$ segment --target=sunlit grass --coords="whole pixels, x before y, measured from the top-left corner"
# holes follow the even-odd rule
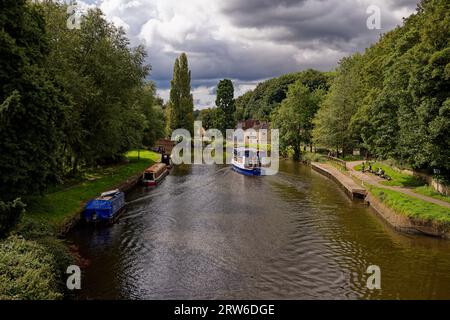
[[[372,194],[386,205],[398,213],[411,218],[419,219],[423,221],[436,221],[450,225],[450,209],[436,204],[432,203],[395,191],[383,188],[379,188],[371,186],[369,189]]]
[[[444,201],[450,203],[450,196],[448,196],[441,194],[437,192],[431,187],[427,185],[426,185],[414,189],[413,191],[419,194],[420,194]]]
[[[423,181],[413,176],[399,171],[385,164],[378,162],[371,162],[372,166],[372,170],[376,170],[378,168],[382,168],[385,172],[385,174],[391,177],[391,181],[383,181],[380,183],[389,186],[415,187],[424,185]],[[354,169],[361,172],[362,166],[363,165],[357,165]],[[368,167],[366,163],[366,170]]]
[[[37,196],[28,198],[27,217],[48,222],[57,226],[60,225],[70,218],[80,210],[85,202],[95,197],[102,192],[115,187],[130,177],[137,175],[152,163],[160,160],[160,154],[149,151],[140,151],[140,156],[138,160],[138,151],[132,151],[126,154],[129,162],[113,166],[99,168],[90,170],[83,174],[82,180],[58,186],[42,196]]]

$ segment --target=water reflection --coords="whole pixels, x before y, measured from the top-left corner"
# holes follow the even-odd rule
[[[151,191],[138,188],[129,195],[127,211],[115,226],[107,229],[79,229],[70,236],[80,248],[82,255],[90,259],[91,265],[84,271],[83,288],[79,298],[172,299],[231,298],[348,299],[371,298],[450,298],[450,245],[447,241],[396,233],[361,202],[353,202],[333,183],[306,167],[293,162],[285,161],[280,163],[280,172],[277,176],[253,178],[240,175],[225,166],[177,166],[159,187]],[[380,265],[382,274],[382,290],[369,291],[366,287],[366,268],[372,264]]]

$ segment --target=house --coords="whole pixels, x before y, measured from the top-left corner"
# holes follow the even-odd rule
[[[171,154],[173,148],[175,144],[174,141],[172,141],[168,139],[158,139],[160,140],[156,141],[154,150],[160,153],[164,154]]]
[[[247,144],[249,141],[249,139],[257,140],[259,144],[261,141],[266,141],[266,143],[270,143],[271,139],[270,132],[270,122],[266,121],[250,119],[243,121],[239,121],[236,128],[241,129],[245,131],[251,129],[256,130],[255,134],[247,135],[245,137],[245,143]]]

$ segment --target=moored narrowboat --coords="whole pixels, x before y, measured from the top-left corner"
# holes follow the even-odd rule
[[[83,219],[87,222],[113,222],[114,220],[125,207],[125,194],[117,189],[102,193],[100,196],[88,202],[85,207],[82,214]]]
[[[169,172],[167,165],[164,163],[156,163],[150,167],[145,170],[142,177],[142,181],[145,187],[146,186],[154,186],[158,184]]]

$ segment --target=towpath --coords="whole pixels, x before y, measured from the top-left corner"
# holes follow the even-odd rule
[[[355,170],[355,167],[363,163],[363,161],[354,161],[352,162],[347,162],[347,167],[349,174],[355,176],[359,180],[363,181],[363,184],[366,183],[373,185],[373,186],[387,189],[399,192],[422,200],[442,206],[446,207],[450,209],[450,203],[435,198],[420,194],[416,193],[410,188],[398,186],[388,186],[380,183],[385,180],[373,174],[367,173],[363,173],[360,171]]]

